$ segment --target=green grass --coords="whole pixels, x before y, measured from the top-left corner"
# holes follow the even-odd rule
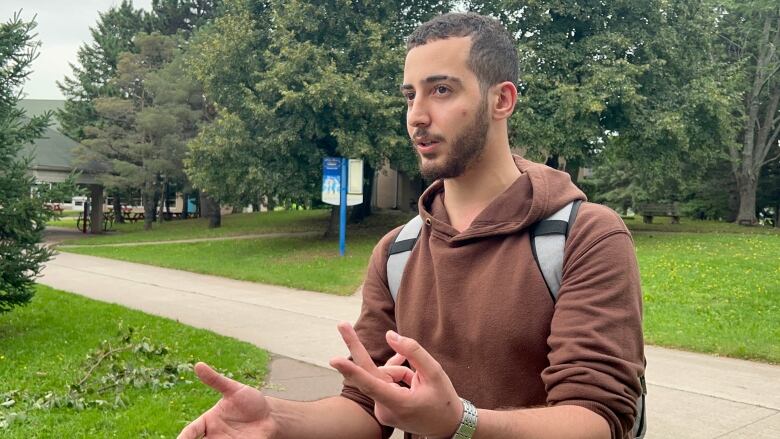
[[[50,226],[64,228],[71,228],[76,229],[77,219],[76,217],[62,217],[58,218],[52,219],[47,222],[47,226]]]
[[[780,235],[659,234],[643,233],[635,236],[644,294],[645,316],[645,336],[648,343],[742,358],[762,360],[776,363],[780,362],[780,256]]]
[[[108,244],[134,242],[162,241],[269,233],[292,232],[325,231],[330,213],[330,210],[307,210],[305,211],[279,211],[267,213],[253,213],[225,215],[222,219],[222,228],[208,229],[208,219],[203,218],[183,220],[176,220],[159,223],[154,223],[152,231],[143,231],[143,222],[119,224],[115,222],[112,231],[103,236],[95,236],[87,239],[69,240],[62,244]]]
[[[771,362],[780,362],[780,261],[780,234],[777,229],[704,221],[684,220],[681,225],[659,224],[645,225],[640,222],[627,221],[635,236],[645,298],[646,340],[653,344]],[[245,280],[337,294],[352,294],[361,283],[372,248],[381,236],[393,226],[404,222],[408,216],[383,214],[372,217],[364,224],[352,227],[348,233],[348,256],[342,259],[337,256],[337,241],[311,238],[277,238],[132,247],[84,247],[66,249],[72,252],[100,256]],[[297,212],[286,217],[291,224],[300,221]]]
[[[258,384],[256,376],[265,374],[267,355],[264,351],[249,344],[115,305],[99,302],[40,286],[31,304],[0,316],[0,393],[21,389],[34,395],[48,391],[64,392],[67,384],[74,382],[84,373],[81,369],[87,353],[97,347],[100,341],[115,336],[119,323],[139,329],[156,344],[163,344],[170,348],[167,361],[178,362],[207,361],[223,371],[230,371],[239,379]],[[190,383],[181,383],[168,390],[132,389],[125,392],[129,401],[128,407],[120,409],[92,408],[81,411],[65,408],[29,411],[25,420],[14,422],[8,430],[0,430],[2,438],[58,437],[65,438],[117,438],[174,437],[183,426],[217,401],[219,395],[197,381],[193,374]],[[14,411],[0,408],[0,413]]]
[[[688,218],[681,218],[680,224],[670,224],[671,218],[661,217],[655,217],[652,224],[644,224],[640,215],[635,217],[623,218],[626,224],[632,232],[674,232],[697,233],[716,233],[739,234],[759,234],[780,235],[780,228],[768,227],[760,226],[748,227],[726,222],[697,220]]]
[[[378,238],[372,233],[358,234],[348,236],[346,257],[341,258],[338,254],[338,240],[307,237],[271,238],[123,247],[104,246],[68,248],[63,250],[70,252],[98,256],[250,281],[343,295],[353,294],[362,282],[367,261]]]

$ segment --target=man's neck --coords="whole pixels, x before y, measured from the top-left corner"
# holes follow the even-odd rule
[[[490,154],[491,151],[486,150],[478,162],[473,164],[465,173],[455,178],[444,180],[444,204],[452,226],[460,232],[466,230],[472,222],[491,202],[508,188],[522,174],[517,167],[507,145],[497,153]]]

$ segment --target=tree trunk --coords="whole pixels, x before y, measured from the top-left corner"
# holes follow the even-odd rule
[[[208,228],[216,228],[221,227],[221,210],[219,204],[213,198],[202,192],[201,193],[201,214],[209,219]]]
[[[200,192],[200,212],[201,218],[208,218],[211,214],[211,205],[209,201],[209,197],[204,192]]]
[[[774,23],[778,19],[768,14],[764,20],[763,30],[759,41],[752,87],[746,95],[746,116],[744,124],[744,134],[741,152],[730,147],[730,154],[739,192],[739,209],[736,223],[744,225],[753,225],[757,224],[756,211],[756,194],[758,186],[758,180],[768,152],[776,143],[778,131],[773,131],[780,102],[780,85],[770,86],[771,75],[778,72],[773,70],[778,64],[775,60],[775,52],[780,44],[780,29],[775,30]],[[768,95],[763,93],[768,90]]]
[[[151,222],[156,222],[157,220],[158,206],[159,198],[159,194],[153,189],[152,189],[154,192],[151,198],[152,200]]]
[[[103,206],[104,202],[103,195],[103,185],[90,185],[91,198],[92,202],[92,209],[89,214],[90,218],[91,227],[90,234],[103,234]]]
[[[165,220],[165,207],[167,203],[167,179],[164,179],[161,186],[161,191],[159,207],[157,220],[161,223]]]
[[[328,226],[324,234],[324,238],[329,238],[333,237],[338,236],[339,232],[340,224],[340,206],[336,205],[331,206],[331,214]]]
[[[217,228],[221,227],[221,210],[219,204],[215,204],[211,209],[211,213],[209,216],[209,228]]]
[[[122,210],[120,195],[115,192],[113,200],[113,206],[114,222],[119,223],[124,223],[124,216]]]
[[[189,215],[189,195],[188,193],[184,193],[182,194],[183,202],[181,217],[183,219],[187,219]]]
[[[143,195],[144,219],[144,230],[151,230],[154,220],[154,214],[156,205],[155,198],[155,192],[151,183],[147,182],[145,185],[145,192]]]
[[[738,176],[737,182],[739,193],[739,208],[736,222],[741,225],[753,225],[757,224],[756,207],[757,177],[746,173],[747,175]]]

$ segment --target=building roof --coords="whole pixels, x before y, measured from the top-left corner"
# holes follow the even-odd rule
[[[61,100],[28,99],[23,99],[18,102],[18,106],[25,110],[28,116],[33,116],[40,115],[48,111],[55,113],[64,107],[65,101]],[[52,124],[50,127],[60,131],[61,127],[57,118],[53,116],[51,119]]]
[[[34,156],[30,168],[35,169],[61,170],[69,172],[73,169],[72,160],[72,150],[80,144],[58,131],[59,126],[53,116],[52,120],[55,124],[45,129],[43,136],[32,143],[23,146],[22,151],[23,156]],[[23,99],[19,101],[18,106],[24,109],[28,117],[40,115],[48,111],[54,111],[62,107],[65,101],[51,100],[41,100]]]

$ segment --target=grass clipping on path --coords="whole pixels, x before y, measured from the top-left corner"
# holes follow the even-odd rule
[[[95,301],[39,285],[32,304],[0,317],[0,420],[9,425],[0,430],[2,438],[55,437],[174,437],[186,424],[219,400],[219,395],[199,382],[189,367],[197,361],[205,361],[251,385],[259,385],[266,370],[267,353],[249,344],[119,306]],[[111,350],[122,351],[106,356]]]

